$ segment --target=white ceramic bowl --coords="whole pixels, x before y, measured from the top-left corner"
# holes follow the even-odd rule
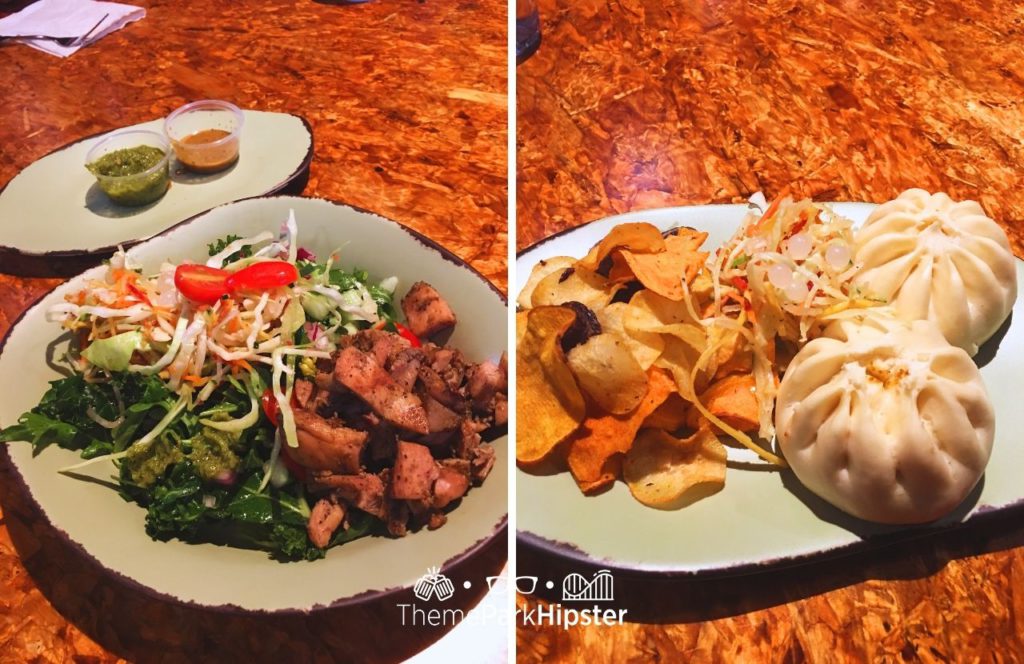
[[[56,470],[76,461],[78,454],[52,446],[33,458],[29,444],[12,442],[3,447],[17,476],[53,527],[98,564],[163,597],[207,607],[236,607],[245,611],[305,611],[363,601],[410,586],[431,567],[446,568],[470,556],[503,530],[507,511],[507,439],[496,439],[496,465],[483,485],[472,489],[441,529],[411,534],[404,538],[364,538],[329,550],[323,561],[279,563],[263,552],[211,545],[153,541],[144,533],[144,509],[123,500],[109,487],[60,474]],[[449,342],[475,361],[499,358],[506,348],[507,306],[499,292],[479,274],[427,239],[381,217],[321,200],[294,197],[254,198],[218,207],[133,247],[128,253],[148,272],[156,271],[163,260],[201,259],[207,256],[207,244],[230,233],[248,237],[266,229],[276,233],[292,208],[296,212],[300,245],[323,257],[340,248],[341,266],[366,268],[374,278],[399,277],[398,298],[417,280],[428,281],[447,299],[461,321]],[[47,364],[48,348],[60,334],[58,325],[45,321],[45,310],[104,268],[95,268],[56,288],[24,313],[0,346],[0,427],[13,425],[21,413],[35,406],[57,373]],[[82,471],[101,480],[109,478],[114,467],[99,463]]]

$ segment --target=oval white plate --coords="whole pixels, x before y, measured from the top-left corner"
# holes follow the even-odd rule
[[[505,436],[493,442],[497,448],[495,468],[481,487],[473,488],[442,528],[398,538],[364,538],[329,550],[325,560],[279,564],[264,553],[211,545],[153,541],[144,533],[144,511],[135,504],[124,502],[112,488],[58,474],[57,469],[75,462],[78,454],[51,446],[34,458],[28,444],[11,443],[4,446],[15,470],[51,524],[103,566],[162,596],[212,607],[229,605],[252,611],[308,610],[367,599],[386,591],[409,587],[430,567],[442,567],[467,557],[502,530],[507,512],[507,444]],[[399,298],[418,279],[433,284],[450,303],[460,321],[449,343],[473,360],[498,359],[505,350],[507,306],[496,290],[481,276],[452,255],[393,221],[325,201],[293,197],[257,198],[224,205],[132,248],[129,252],[150,273],[164,260],[199,259],[207,255],[207,244],[230,233],[247,236],[266,230],[277,232],[291,207],[297,213],[300,244],[321,256],[341,247],[342,266],[366,268],[375,279],[397,275]],[[61,330],[44,319],[45,310],[103,268],[94,268],[47,294],[16,323],[0,349],[0,426],[11,426],[23,412],[34,406],[58,374],[47,365],[47,351]],[[109,480],[113,466],[82,470],[94,477]]]
[[[311,130],[304,119],[291,114],[245,110],[239,161],[224,172],[205,175],[183,173],[172,158],[172,184],[165,196],[150,205],[134,208],[114,205],[95,184],[95,179],[84,167],[85,155],[91,147],[108,135],[129,129],[146,129],[163,134],[163,118],[83,139],[55,151],[26,167],[0,191],[0,250],[33,256],[46,255],[54,257],[87,254],[109,254],[119,245],[127,245],[150,237],[194,215],[230,201],[279,192],[308,169],[313,147]]]
[[[682,575],[715,572],[737,572],[852,547],[876,535],[889,535],[913,530],[872,525],[847,516],[804,490],[790,473],[766,472],[730,467],[722,491],[675,512],[646,508],[634,499],[621,481],[600,496],[584,497],[568,472],[544,476],[517,470],[517,524],[519,541],[550,554],[623,571]],[[1020,368],[1024,366],[1024,297],[1015,304],[1012,320],[998,347],[998,353],[981,370],[996,412],[996,442],[982,485],[957,512],[929,528],[945,526],[1024,501],[1024,485],[1019,476],[1024,464],[1024,450],[1014,433],[1024,430],[1024,409],[1019,408]],[[731,236],[747,211],[747,205],[715,205],[646,210],[603,219],[542,241],[519,256],[516,265],[516,294],[521,289],[537,261],[557,255],[582,256],[614,226],[624,222],[649,221],[663,230],[686,225],[710,233],[703,248],[713,250]],[[864,203],[836,203],[833,210],[860,225],[875,206]],[[730,449],[730,460],[751,461],[745,450]],[[1024,291],[1024,262],[1018,261],[1018,281]],[[978,357],[993,349],[987,343]]]

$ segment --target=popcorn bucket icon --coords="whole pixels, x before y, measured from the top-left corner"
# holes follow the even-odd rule
[[[422,601],[427,601],[433,596],[442,601],[449,599],[454,595],[454,587],[450,579],[440,573],[438,567],[433,567],[428,569],[426,573],[416,581],[413,590],[415,596]]]

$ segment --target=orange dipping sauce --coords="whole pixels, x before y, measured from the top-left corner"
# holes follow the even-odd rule
[[[199,173],[212,173],[225,169],[237,161],[239,154],[239,140],[237,135],[229,139],[231,132],[220,129],[206,129],[186,136],[179,141],[172,141],[173,146],[177,159],[189,170]]]

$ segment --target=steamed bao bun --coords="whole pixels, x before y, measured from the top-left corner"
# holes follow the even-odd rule
[[[974,201],[955,202],[945,193],[930,194],[922,189],[912,189],[875,209],[855,237],[855,263],[862,267],[852,281],[865,295],[883,298],[905,320],[928,319],[936,322],[948,341],[974,355],[981,344],[994,334],[1009,314],[1017,295],[1016,264],[1006,234]]]
[[[799,480],[816,494],[846,512],[863,519],[890,524],[924,523],[941,517],[958,506],[978,482],[989,459],[994,435],[994,414],[978,369],[965,351],[949,344],[933,322],[923,320],[906,323],[872,309],[857,318],[834,322],[797,353],[780,383],[775,416],[779,446]]]

